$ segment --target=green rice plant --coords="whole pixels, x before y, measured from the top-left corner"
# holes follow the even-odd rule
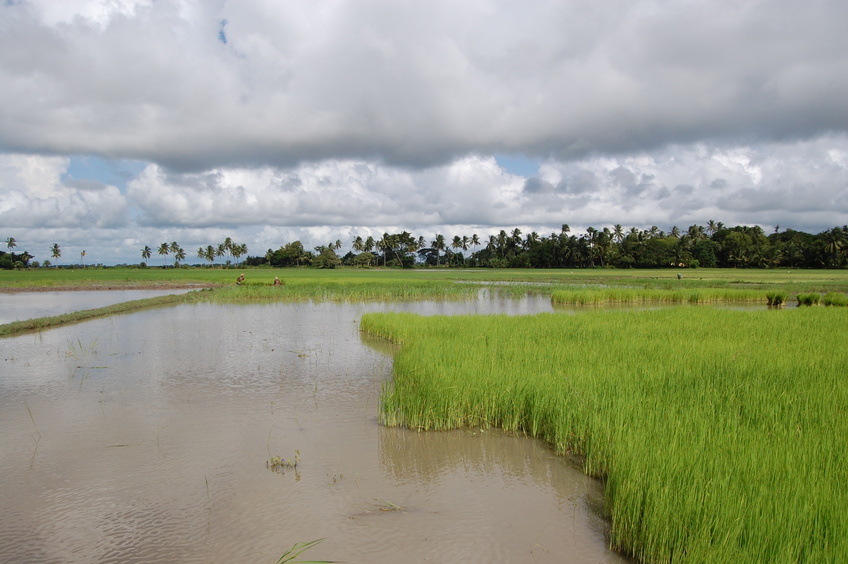
[[[380,281],[368,280],[321,281],[307,280],[292,280],[285,286],[275,286],[262,284],[221,287],[203,295],[203,299],[220,303],[232,303],[266,301],[387,301],[433,299],[466,299],[477,294],[478,288],[470,285],[441,280],[419,280],[415,281],[389,279]]]
[[[645,288],[603,288],[599,289],[565,290],[554,290],[551,298],[553,303],[586,305],[659,303],[670,304],[693,304],[747,302],[761,302],[762,294],[755,290],[716,288],[667,289]]]
[[[829,306],[848,307],[848,296],[842,293],[833,292],[829,292],[823,297],[822,301],[825,306]]]
[[[775,307],[785,305],[788,296],[787,292],[779,290],[773,290],[766,293],[767,301],[767,305]]]
[[[848,562],[848,513],[844,509],[844,487],[848,469],[848,388],[844,383],[844,367],[848,365],[848,329],[843,312],[835,308],[741,311],[707,308],[666,308],[646,311],[593,311],[584,315],[422,317],[398,313],[368,313],[361,318],[361,330],[402,344],[395,356],[393,381],[385,383],[381,395],[381,423],[425,430],[495,426],[545,439],[559,452],[583,456],[585,472],[603,479],[612,545],[645,562]]]
[[[806,306],[819,305],[821,297],[819,293],[811,292],[813,293],[801,293],[797,294],[796,298],[798,302],[798,306]]]
[[[299,555],[320,543],[326,539],[323,538],[307,542],[296,543],[285,553],[277,560],[277,564],[329,564],[335,561],[317,560],[293,560],[299,556]]]

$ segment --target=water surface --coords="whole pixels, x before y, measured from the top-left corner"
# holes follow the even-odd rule
[[[81,310],[100,308],[123,302],[166,295],[186,293],[192,290],[186,289],[152,290],[137,290],[61,291],[8,292],[0,292],[0,324],[42,317],[54,316]]]
[[[132,313],[0,340],[0,488],[0,562],[263,562],[274,563],[293,543],[327,538],[302,557],[358,563],[435,562],[621,562],[622,558],[606,549],[605,524],[597,514],[603,495],[600,485],[536,440],[477,429],[430,434],[379,426],[377,422],[379,388],[391,375],[391,357],[361,342],[357,324],[363,312],[394,309],[423,313],[528,313],[551,310],[548,298],[503,301],[484,295],[473,301],[388,304],[284,304],[238,305],[190,304]],[[271,456],[293,457],[298,449],[302,460],[295,471],[275,472],[265,466]]]

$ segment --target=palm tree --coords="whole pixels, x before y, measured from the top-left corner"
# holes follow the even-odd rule
[[[84,250],[82,250],[80,254],[81,258],[81,261],[83,268],[85,267],[84,258],[86,255],[86,251]]]
[[[615,242],[620,245],[624,238],[624,233],[623,228],[621,224],[615,224],[612,231],[612,235]]]
[[[61,251],[60,247],[58,243],[54,243],[51,250],[51,254],[52,258],[57,259],[61,257]]]
[[[150,259],[152,253],[152,249],[149,246],[145,245],[145,247],[141,250],[141,254],[142,258],[146,261]]]
[[[718,230],[719,229],[717,223],[713,220],[711,218],[708,222],[706,230],[710,237],[712,237]]]
[[[431,241],[431,246],[436,252],[436,258],[437,266],[439,266],[439,253],[445,250],[446,244],[444,236],[440,234],[437,234],[435,240]]]
[[[473,233],[470,241],[470,245],[474,247],[474,252],[476,252],[476,248],[481,244],[478,235],[475,233],[474,235]]]
[[[159,255],[163,256],[163,268],[165,265],[165,256],[169,254],[170,250],[170,246],[167,242],[165,242],[160,245],[158,252]]]
[[[365,243],[361,236],[357,236],[352,242],[352,249],[360,253],[365,251],[364,250]]]
[[[221,256],[218,253],[216,248],[211,245],[208,245],[205,250],[205,254],[204,255],[207,261],[214,265],[214,261],[217,256]]]
[[[16,241],[14,237],[9,237],[6,239],[6,243],[10,253],[12,249],[16,247]]]
[[[178,246],[177,250],[175,253],[175,263],[177,267],[179,267],[179,263],[184,260],[185,260],[186,256],[184,249]]]
[[[175,241],[174,241],[170,243],[169,248],[169,249],[172,254],[176,254],[180,248],[177,242]]]

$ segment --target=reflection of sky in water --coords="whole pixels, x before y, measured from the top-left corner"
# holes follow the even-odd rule
[[[104,290],[102,291],[56,291],[34,292],[0,292],[0,324],[42,317],[54,316],[70,312],[103,307],[123,302],[165,295],[185,293],[190,290]]]
[[[603,494],[599,483],[581,474],[539,442],[494,434],[420,433],[379,427],[377,420],[381,384],[391,375],[391,358],[362,343],[358,319],[366,312],[400,310],[424,314],[504,313],[550,311],[548,299],[500,300],[488,298],[456,302],[360,303],[184,304],[105,318],[0,340],[0,489],[0,553],[10,561],[69,562],[115,561],[176,562],[273,562],[294,543],[325,537],[326,541],[305,557],[353,562],[621,562],[605,548],[604,525],[588,507]],[[290,457],[300,450],[298,473],[273,473],[264,466],[270,455]],[[389,502],[404,509],[385,512]]]

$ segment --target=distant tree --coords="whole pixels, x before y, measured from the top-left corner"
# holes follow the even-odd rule
[[[14,237],[8,237],[6,240],[6,245],[10,252],[13,249],[17,246],[16,241]]]
[[[84,250],[82,250],[80,254],[81,258],[81,262],[84,269],[85,266],[84,258],[86,255],[86,251]]]
[[[61,257],[61,251],[60,247],[58,243],[54,243],[51,249],[51,257],[57,260]],[[46,266],[48,261],[45,261]]]
[[[175,255],[175,264],[178,268],[179,267],[179,263],[185,260],[186,256],[186,254],[183,248],[178,246],[176,252],[174,253]]]
[[[152,254],[152,250],[149,246],[145,245],[145,246],[141,251],[141,255],[144,261],[145,261],[149,260]]]
[[[158,254],[159,254],[164,257],[163,258],[163,268],[165,265],[165,256],[169,255],[170,249],[170,245],[166,242],[161,244],[158,250]]]

